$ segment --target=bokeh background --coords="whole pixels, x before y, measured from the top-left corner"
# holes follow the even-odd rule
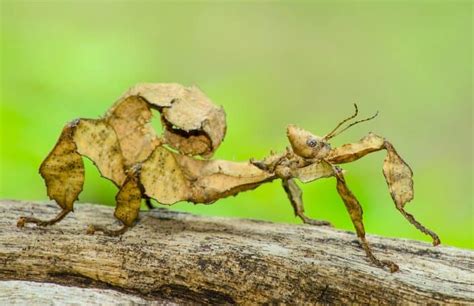
[[[184,3],[57,1],[1,1],[1,165],[0,198],[46,200],[45,186],[38,172],[39,165],[54,145],[64,124],[77,117],[98,117],[129,87],[138,82],[175,82],[198,85],[216,104],[223,105],[227,113],[228,133],[215,157],[230,160],[246,160],[251,157],[262,158],[271,150],[282,151],[288,144],[285,133],[286,124],[293,123],[320,135],[327,133],[339,120],[352,112],[352,102],[358,102],[362,117],[380,111],[378,119],[351,129],[333,140],[333,145],[356,141],[370,130],[387,137],[415,172],[415,200],[406,206],[423,224],[439,233],[444,244],[473,249],[472,68],[472,4],[467,1],[390,1],[372,1],[232,3]],[[366,226],[368,233],[430,241],[403,218],[394,208],[381,171],[384,153],[380,152],[344,167],[349,185],[364,207]],[[275,182],[238,196],[225,199],[209,206],[180,203],[171,208],[200,214],[254,218],[279,222],[299,223],[279,183]],[[336,191],[334,179],[327,179],[303,186],[306,209],[310,216],[331,221],[339,228],[352,230],[352,224]],[[116,190],[112,183],[99,177],[98,171],[86,160],[87,175],[80,201],[113,205]]]

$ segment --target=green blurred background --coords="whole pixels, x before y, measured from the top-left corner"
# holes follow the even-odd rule
[[[228,133],[215,157],[230,160],[246,160],[251,157],[263,158],[271,149],[281,151],[288,145],[285,132],[286,124],[293,123],[320,135],[328,132],[339,120],[352,112],[352,103],[357,101],[363,117],[380,110],[380,115],[376,120],[355,127],[333,140],[333,145],[356,141],[370,130],[387,137],[415,172],[415,200],[406,208],[428,227],[438,232],[444,244],[474,249],[473,235],[472,148],[472,5],[468,2],[390,2],[226,3],[76,2],[41,2],[1,1],[1,171],[0,198],[45,200],[47,192],[37,169],[55,143],[64,124],[77,117],[98,117],[129,87],[139,82],[177,82],[188,85],[197,84],[216,104],[223,105],[227,113]],[[412,226],[395,210],[381,171],[384,153],[380,152],[344,166],[349,185],[364,207],[366,226],[368,233],[430,241]],[[172,208],[201,214],[255,218],[280,222],[299,223],[279,183],[275,182],[238,196],[225,199],[209,206],[180,203]],[[331,221],[339,228],[352,230],[352,224],[336,191],[334,179],[327,179],[303,186],[306,209],[310,216]],[[86,160],[87,175],[80,201],[113,205],[116,190],[112,183],[99,177],[97,170]]]

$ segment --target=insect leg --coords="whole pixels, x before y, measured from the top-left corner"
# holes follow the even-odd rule
[[[144,200],[145,198],[145,203],[149,210],[155,209],[156,207],[152,204],[151,199],[151,198],[145,195]]]
[[[384,161],[383,171],[391,196],[396,207],[405,218],[419,230],[432,237],[433,245],[441,244],[438,235],[424,226],[414,218],[414,216],[405,211],[404,206],[413,199],[414,195],[412,174],[412,171],[408,164],[404,161],[396,151],[392,144],[384,138],[370,132],[369,134],[356,143],[346,144],[331,151],[328,157],[328,161],[333,164],[339,164],[351,162],[361,158],[370,153],[386,149],[387,155]]]
[[[289,199],[294,209],[295,216],[298,216],[304,223],[312,225],[323,226],[332,226],[330,222],[327,221],[311,219],[304,214],[304,207],[302,197],[302,191],[293,179],[283,179],[282,182],[283,187],[288,196]]]
[[[380,260],[375,257],[370,247],[368,242],[365,237],[365,231],[362,217],[363,213],[362,207],[358,201],[352,193],[347,186],[341,170],[335,168],[337,183],[337,190],[345,205],[348,211],[355,228],[360,241],[361,245],[365,251],[367,256],[372,263],[381,268],[385,267],[389,268],[391,272],[395,272],[399,270],[399,268],[394,262],[386,260]]]
[[[143,196],[141,187],[139,183],[138,174],[140,168],[138,167],[131,170],[124,183],[116,196],[116,200],[117,204],[114,215],[121,223],[123,226],[117,230],[111,230],[99,225],[89,225],[87,232],[89,234],[93,234],[98,231],[102,232],[106,235],[113,236],[119,236],[126,232],[129,228],[133,226],[138,216]]]
[[[433,245],[435,246],[440,244],[440,240],[437,234],[427,228],[415,219],[413,215],[405,211],[404,207],[406,203],[412,200],[414,196],[413,183],[413,178],[412,180],[413,173],[411,169],[408,165],[398,154],[390,142],[384,140],[384,147],[387,151],[387,155],[384,161],[383,171],[391,196],[396,207],[405,218],[419,230],[427,235],[431,236]]]
[[[84,181],[84,165],[81,156],[77,151],[77,147],[73,138],[79,121],[73,121],[64,127],[60,137],[55,146],[48,156],[41,165],[40,172],[46,183],[49,197],[55,201],[62,209],[57,216],[50,220],[41,220],[36,218],[23,216],[18,219],[17,225],[20,229],[28,223],[33,223],[39,226],[46,226],[54,224],[63,219],[69,212],[73,210],[73,205],[82,190]]]
[[[47,226],[52,225],[62,220],[71,210],[66,209],[62,209],[53,219],[47,220],[42,220],[32,217],[20,217],[17,222],[17,227],[22,228],[28,223],[33,223],[37,225],[38,226]]]
[[[125,179],[125,175],[119,143],[115,132],[111,126],[103,120],[81,119],[76,119],[66,125],[63,130],[54,148],[40,166],[40,173],[45,181],[49,198],[55,201],[63,210],[54,218],[48,221],[45,221],[29,217],[21,217],[18,221],[17,225],[21,227],[28,223],[34,223],[40,226],[45,226],[53,224],[64,218],[73,208],[74,203],[77,199],[82,190],[84,182],[84,166],[82,156],[87,157],[94,162],[102,176],[112,181],[119,187]]]
[[[116,230],[112,230],[108,229],[103,226],[99,225],[90,224],[88,227],[87,232],[87,234],[93,234],[96,232],[103,232],[105,235],[110,236],[119,236],[125,233],[129,228],[130,227],[124,224],[123,223],[122,227]]]

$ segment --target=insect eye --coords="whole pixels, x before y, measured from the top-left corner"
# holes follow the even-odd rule
[[[307,140],[307,145],[311,147],[315,147],[317,145],[317,141],[314,139],[312,138]]]

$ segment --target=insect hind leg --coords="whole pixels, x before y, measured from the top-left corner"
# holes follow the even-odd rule
[[[49,226],[54,224],[62,220],[71,210],[66,209],[62,209],[55,217],[49,220],[43,220],[32,217],[27,217],[23,216],[18,219],[17,223],[17,227],[22,228],[28,223],[32,223],[42,227]]]
[[[147,207],[149,210],[156,209],[156,207],[152,204],[151,199],[151,198],[145,195],[144,197],[145,201],[145,203]]]
[[[87,233],[92,235],[96,232],[101,232],[109,236],[119,236],[125,233],[129,228],[133,226],[138,217],[142,198],[149,199],[149,197],[143,195],[138,176],[140,167],[136,167],[131,170],[116,196],[116,200],[117,204],[114,215],[121,223],[122,227],[116,230],[110,230],[103,226],[92,224],[88,226]]]
[[[97,232],[101,232],[108,236],[119,236],[125,233],[129,228],[126,224],[122,224],[122,227],[116,230],[107,229],[106,227],[100,225],[90,224],[87,230],[87,234],[92,235]]]

